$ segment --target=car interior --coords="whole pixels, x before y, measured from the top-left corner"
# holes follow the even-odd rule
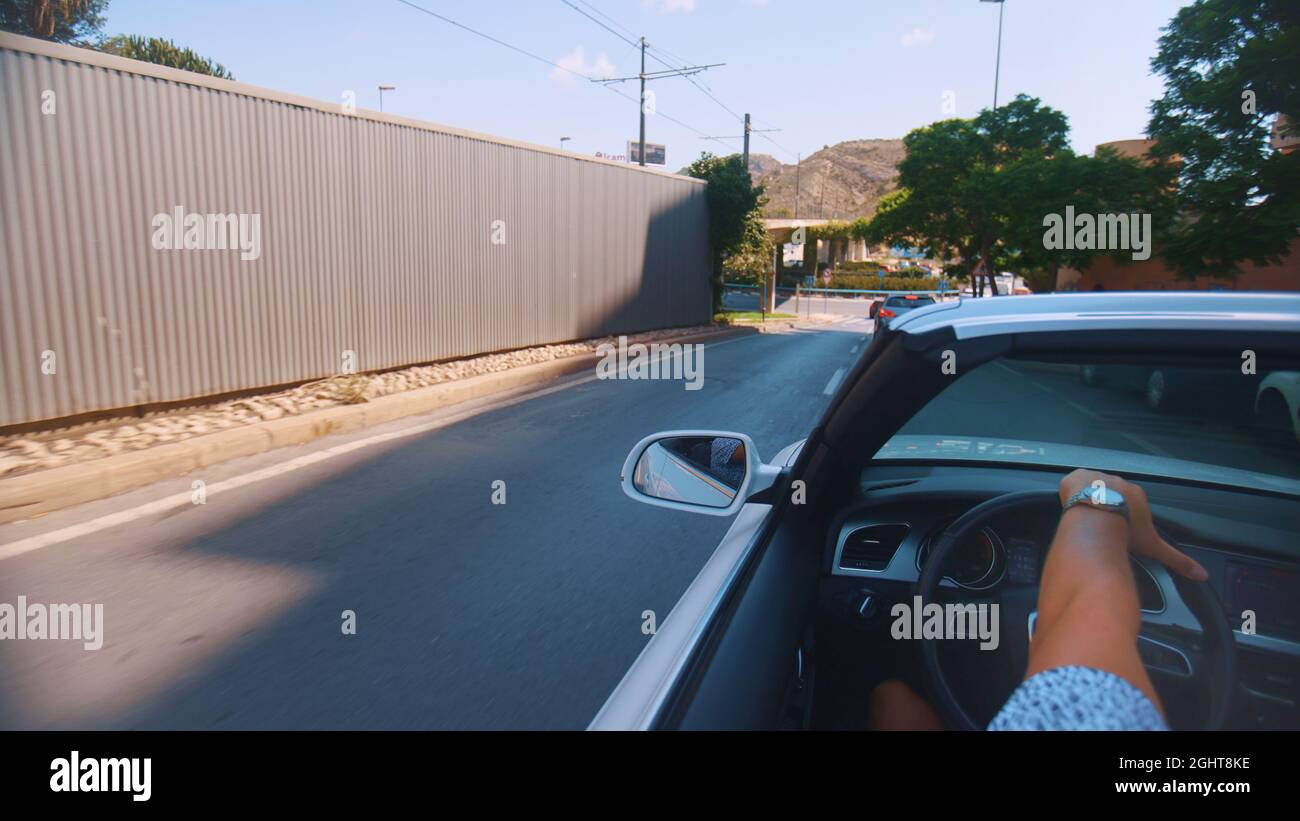
[[[1300,450],[1255,418],[1249,392],[1259,381],[1241,370],[1238,352],[1248,345],[1269,368],[1296,368],[1287,339],[1228,340],[1213,334],[1131,333],[1039,334],[1036,338],[930,339],[890,331],[876,338],[840,395],[791,463],[806,483],[807,503],[791,503],[788,482],[762,494],[776,508],[755,550],[666,713],[666,726],[866,729],[872,688],[886,679],[902,680],[935,704],[951,729],[984,728],[1023,677],[1040,574],[1059,514],[1058,481],[1074,467],[1115,472],[1145,488],[1160,533],[1210,571],[1209,583],[1189,583],[1147,559],[1132,559],[1143,623],[1138,649],[1174,729],[1300,729]],[[989,651],[963,640],[902,641],[891,635],[892,609],[924,589],[927,601],[1001,604],[999,645]],[[1138,394],[1095,383],[1096,369],[1120,367],[1193,371],[1220,387],[1181,407],[1152,411]],[[1045,429],[1013,425],[1015,409],[1034,402]],[[965,371],[944,377],[937,366],[944,351],[955,351]],[[1087,385],[1084,393],[1058,391],[1065,382]]]

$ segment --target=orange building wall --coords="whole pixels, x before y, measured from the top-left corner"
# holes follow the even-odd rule
[[[1180,279],[1154,255],[1151,260],[1121,264],[1109,257],[1100,257],[1085,271],[1063,269],[1058,277],[1057,290],[1092,291],[1099,283],[1104,290],[1199,290],[1218,289],[1262,291],[1300,291],[1300,239],[1292,243],[1290,253],[1279,265],[1257,266],[1247,262],[1241,264],[1235,281],[1223,278],[1200,277],[1195,280]]]

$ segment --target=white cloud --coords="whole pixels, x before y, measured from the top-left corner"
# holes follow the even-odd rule
[[[554,62],[568,71],[557,68],[552,70],[549,75],[551,79],[561,82],[572,82],[578,79],[572,72],[596,79],[601,79],[615,76],[616,70],[604,52],[599,53],[589,64],[586,59],[584,48],[579,46],[569,53],[559,58]]]
[[[690,13],[694,11],[696,7],[696,0],[643,0],[642,5],[645,8],[655,8],[660,14],[668,14],[677,12]]]
[[[918,27],[905,34],[900,38],[900,42],[903,47],[924,46],[933,42],[935,35],[933,29],[925,29]]]

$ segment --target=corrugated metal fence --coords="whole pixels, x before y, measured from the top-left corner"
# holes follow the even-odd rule
[[[710,311],[704,186],[698,181],[372,112],[347,113],[335,105],[26,38],[0,33],[0,425],[219,394],[337,374],[349,363],[363,371],[537,344],[708,321]],[[200,249],[160,250],[156,246],[175,236],[157,216],[177,211],[206,221],[188,237]],[[208,215],[245,215],[245,249],[212,250],[217,238],[237,239]]]

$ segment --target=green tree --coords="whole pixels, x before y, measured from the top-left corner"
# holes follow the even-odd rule
[[[1180,10],[1163,31],[1151,68],[1165,79],[1165,95],[1152,105],[1148,136],[1158,141],[1154,154],[1178,163],[1177,195],[1179,211],[1162,251],[1165,260],[1185,278],[1206,274],[1233,278],[1240,262],[1248,260],[1264,265],[1284,257],[1300,226],[1300,153],[1285,155],[1271,147],[1269,137],[1275,124],[1282,132],[1300,133],[1300,5],[1293,0],[1199,0]]]
[[[93,40],[101,33],[104,22],[102,14],[109,0],[0,0],[0,29],[22,35],[52,40],[56,42],[79,44]]]
[[[757,282],[773,268],[775,245],[765,227],[759,210],[755,209],[746,215],[743,239],[726,257],[724,264],[724,274],[731,275]]]
[[[180,47],[167,39],[130,35],[119,35],[102,40],[95,47],[101,51],[119,56],[221,78],[233,80],[233,75],[221,64],[203,57],[189,49]]]
[[[1050,213],[1063,215],[1069,206],[1078,214],[1117,214],[1140,213],[1167,215],[1170,211],[1168,165],[1150,166],[1103,148],[1094,156],[1079,156],[1065,150],[1051,157],[1025,156],[1005,166],[993,181],[992,196],[1004,211],[1001,265],[1022,274],[1035,292],[1051,291],[1061,267],[1085,269],[1101,254],[1108,254],[1122,265],[1132,261],[1132,251],[1123,249],[1101,251],[1045,247],[1043,218]],[[1161,231],[1168,225],[1168,218],[1152,219],[1154,246],[1160,246]]]
[[[762,186],[754,186],[740,155],[721,157],[705,152],[685,170],[688,176],[707,181],[706,196],[709,212],[709,235],[711,250],[711,279],[714,313],[721,312],[724,275],[728,259],[753,251],[753,228],[762,204]]]
[[[1127,212],[1158,201],[1158,171],[1104,151],[1092,158],[1076,156],[1068,147],[1068,122],[1063,114],[1026,95],[1018,95],[1013,101],[995,110],[986,109],[972,120],[949,119],[912,131],[904,139],[907,156],[899,166],[899,189],[884,198],[863,233],[868,241],[921,247],[930,258],[959,260],[949,271],[955,277],[971,277],[977,295],[996,272],[1014,266],[1029,275],[1037,290],[1049,290],[1060,265],[1086,266],[1095,252],[1054,251],[1043,247],[1044,218],[1072,204],[1078,213]]]

